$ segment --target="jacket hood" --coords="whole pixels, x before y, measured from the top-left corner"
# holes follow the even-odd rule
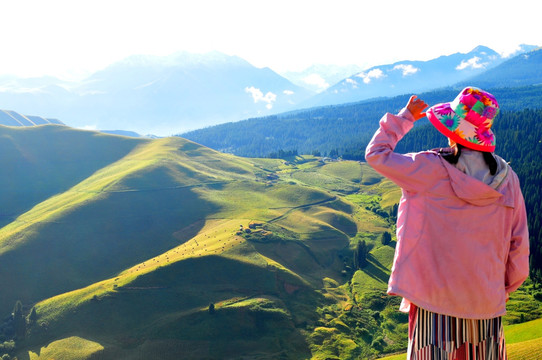
[[[491,175],[481,153],[476,151],[471,151],[463,149],[461,155],[457,164],[451,164],[441,156],[441,161],[449,174],[450,183],[455,194],[464,201],[477,206],[486,206],[494,203],[503,198],[503,192],[508,181],[509,170],[509,166],[501,157],[494,155],[498,165],[497,171],[495,175]]]

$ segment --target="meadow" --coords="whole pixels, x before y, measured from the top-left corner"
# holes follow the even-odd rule
[[[7,290],[0,299],[0,318],[9,319],[14,303],[22,301],[25,319],[23,327],[8,321],[0,325],[1,341],[15,341],[16,347],[9,355],[25,359],[183,359],[365,359],[405,351],[407,317],[397,311],[400,299],[385,294],[394,252],[394,213],[401,191],[360,161],[327,161],[315,156],[294,156],[284,159],[252,159],[223,154],[181,138],[137,140],[51,125],[29,129],[1,128],[0,146],[12,155],[1,165],[13,169],[10,187],[0,191],[2,205],[14,202],[8,193],[17,183],[32,186],[31,177],[46,185],[10,213],[0,231],[0,275],[0,287]],[[510,353],[538,347],[538,337],[527,337],[527,321],[541,316],[541,303],[534,299],[535,285],[530,282],[510,299]],[[74,136],[79,144],[65,162],[56,163],[53,171],[41,172],[42,162],[60,155]],[[39,152],[44,143],[36,133],[42,131],[49,137],[48,153]],[[382,241],[384,233],[392,234],[391,242]],[[100,156],[91,150],[101,146]],[[539,333],[535,321],[531,333]]]

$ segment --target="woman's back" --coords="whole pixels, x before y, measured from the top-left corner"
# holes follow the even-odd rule
[[[400,310],[409,312],[409,355],[426,359],[463,359],[467,342],[459,333],[451,334],[447,325],[425,324],[418,321],[418,317],[444,320],[443,324],[456,323],[486,329],[486,322],[499,327],[497,339],[489,333],[481,336],[490,343],[476,343],[471,350],[481,354],[478,359],[502,359],[506,357],[501,318],[505,313],[508,295],[519,287],[528,275],[529,242],[525,206],[517,175],[503,159],[492,154],[496,143],[491,127],[494,118],[498,113],[498,104],[492,95],[475,88],[465,88],[453,102],[433,106],[427,113],[432,124],[451,141],[452,148],[404,154],[394,153],[395,145],[413,127],[413,123],[425,115],[422,111],[428,105],[412,96],[406,108],[397,115],[387,114],[381,119],[379,128],[366,148],[366,161],[378,172],[396,183],[402,190],[397,219],[397,243],[388,289],[389,294],[404,297]],[[442,330],[446,333],[446,341],[435,340],[434,334]],[[434,339],[427,343],[420,343],[419,339]]]

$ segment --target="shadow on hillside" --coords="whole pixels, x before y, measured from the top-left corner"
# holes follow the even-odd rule
[[[377,260],[372,254],[368,254],[367,257],[368,264],[362,269],[367,275],[376,280],[380,282],[387,283],[389,279],[389,274],[387,273],[388,269]]]
[[[311,250],[307,245],[299,241],[283,241],[278,240],[266,243],[251,242],[257,252],[275,261],[298,274],[309,275],[316,271],[320,271],[323,267],[316,255]]]
[[[30,360],[29,352],[25,351],[26,352],[17,354],[17,359],[22,360]],[[36,349],[30,350],[30,351],[36,354],[38,354],[37,355],[39,359],[40,353],[41,348],[38,349]]]
[[[5,316],[22,293],[26,294],[24,301],[30,303],[87,286],[161,254],[185,242],[202,228],[207,217],[219,210],[219,206],[208,201],[190,189],[170,189],[150,194],[135,192],[110,193],[96,201],[90,202],[84,206],[76,207],[56,222],[41,225],[39,231],[28,235],[25,240],[28,245],[0,256],[0,260],[5,268],[21,268],[17,272],[3,279],[3,285],[13,290],[0,297],[0,315]]]
[[[280,268],[247,262],[242,258],[238,259],[215,255],[196,258],[190,258],[159,268],[136,279],[127,287],[117,289],[116,295],[81,304],[77,310],[67,314],[42,338],[33,339],[33,343],[39,342],[42,347],[30,345],[20,359],[30,360],[29,352],[45,355],[52,341],[76,334],[83,338],[102,343],[94,337],[111,339],[103,351],[93,354],[89,359],[194,359],[243,358],[276,358],[287,359],[308,358],[310,350],[301,330],[318,315],[313,311],[323,299],[321,295],[306,285],[296,276]],[[207,310],[210,303],[214,305],[212,313]],[[283,353],[287,355],[276,357],[272,355]]]
[[[0,145],[0,152],[3,156],[3,166],[10,169],[9,176],[0,177],[0,195],[4,214],[0,214],[0,227],[5,226],[40,203],[57,194],[65,192],[101,169],[123,158],[144,140],[129,139],[115,136],[96,136],[91,132],[83,132],[78,130],[55,126],[47,126],[27,131],[14,131],[7,128],[2,129],[2,135],[6,134],[11,141],[3,141]]]

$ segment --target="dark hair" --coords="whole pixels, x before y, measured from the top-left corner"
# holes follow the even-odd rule
[[[485,163],[488,165],[491,175],[495,175],[497,171],[498,166],[497,162],[495,158],[491,152],[482,152]],[[461,152],[464,146],[460,144],[456,144],[457,150],[455,153],[443,154],[443,158],[452,164],[457,164],[458,160],[461,155]]]

